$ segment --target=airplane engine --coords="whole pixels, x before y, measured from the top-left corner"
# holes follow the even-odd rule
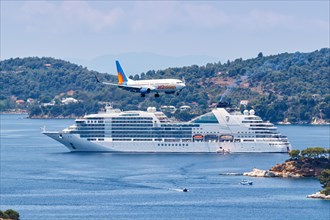
[[[141,94],[151,93],[149,92],[151,91],[150,88],[141,88],[140,91]]]

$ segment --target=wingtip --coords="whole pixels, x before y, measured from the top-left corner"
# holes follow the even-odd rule
[[[97,83],[101,83],[100,82],[96,75],[94,75]]]

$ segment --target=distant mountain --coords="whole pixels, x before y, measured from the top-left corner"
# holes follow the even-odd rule
[[[272,122],[311,123],[330,122],[330,48],[324,48],[310,53],[284,53],[265,57],[261,52],[256,58],[244,60],[240,58],[233,61],[210,63],[200,66],[196,65],[167,68],[160,70],[150,70],[143,73],[134,75],[134,79],[175,78],[185,78],[187,87],[181,92],[179,96],[162,94],[159,98],[155,98],[151,93],[146,98],[142,98],[139,93],[129,93],[118,88],[97,83],[95,75],[101,80],[116,82],[118,78],[114,75],[101,73],[89,70],[82,66],[58,59],[33,57],[11,59],[0,61],[0,111],[16,108],[29,109],[30,114],[34,116],[44,115],[55,116],[66,116],[73,115],[78,116],[98,111],[102,102],[113,102],[114,106],[126,110],[139,109],[144,110],[151,105],[158,108],[163,105],[170,105],[178,107],[188,104],[192,109],[190,113],[179,112],[173,113],[178,119],[187,120],[195,115],[205,113],[220,100],[224,99],[241,108],[254,108],[257,114],[263,118]],[[81,102],[67,105],[61,104],[61,100],[67,97],[72,97]],[[121,60],[124,68],[132,66],[132,62],[126,65],[125,60]],[[241,100],[245,100],[245,104],[241,105]],[[135,65],[140,66],[137,60]]]
[[[67,59],[70,61],[79,65],[85,66],[90,70],[97,71],[101,73],[116,74],[115,60],[119,60],[121,63],[126,74],[135,76],[133,75],[144,73],[150,70],[158,70],[165,69],[171,67],[179,67],[195,65],[204,65],[208,63],[220,62],[221,58],[206,56],[194,55],[196,56],[180,56],[176,57],[172,56],[167,56],[150,53],[122,53],[124,54],[112,55],[107,55],[101,56],[91,60],[75,59]]]

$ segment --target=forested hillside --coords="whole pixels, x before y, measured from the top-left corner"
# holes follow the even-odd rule
[[[191,66],[180,68],[171,68],[157,71],[151,70],[145,73],[137,74],[131,77],[137,79],[168,78],[184,78],[188,86],[181,92],[179,96],[162,94],[160,98],[155,98],[151,93],[144,99],[138,94],[128,92],[111,86],[107,86],[97,83],[95,76],[96,74],[100,80],[116,82],[117,76],[99,73],[65,61],[51,58],[43,58],[31,57],[22,59],[18,58],[1,61],[0,74],[0,87],[1,91],[0,106],[1,111],[16,108],[28,109],[31,116],[41,115],[58,116],[80,116],[86,113],[97,112],[104,102],[113,102],[114,106],[125,110],[138,109],[144,110],[149,106],[159,107],[163,105],[170,105],[178,107],[184,105],[188,105],[192,108],[190,112],[182,112],[178,111],[173,115],[182,120],[187,120],[196,115],[208,111],[211,105],[224,98],[240,108],[240,100],[249,100],[248,108],[254,108],[260,117],[273,122],[278,122],[286,120],[292,123],[310,123],[314,120],[330,120],[330,52],[329,47],[309,53],[286,53],[264,57],[260,52],[256,58],[246,60],[238,59],[224,63],[214,63],[203,66]],[[60,101],[67,97],[73,97],[80,102],[63,105]],[[46,103],[52,103],[52,105],[43,105]]]

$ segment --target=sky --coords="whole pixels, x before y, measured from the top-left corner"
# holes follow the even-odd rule
[[[245,59],[255,57],[260,51],[265,55],[273,55],[285,52],[310,52],[329,46],[329,0],[321,1],[179,1],[62,1],[25,1],[1,0],[1,60],[18,57],[36,56],[41,57],[46,56],[63,59],[74,59],[91,60],[101,56],[131,53],[149,53],[172,57],[189,56],[204,56],[226,61],[241,58]]]

